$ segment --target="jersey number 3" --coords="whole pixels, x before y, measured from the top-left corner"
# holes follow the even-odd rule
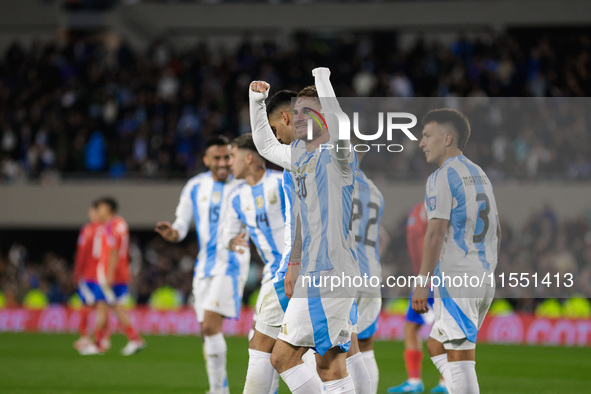
[[[485,238],[487,232],[489,228],[489,221],[490,203],[488,197],[485,193],[478,193],[476,196],[476,200],[479,204],[479,208],[478,219],[476,225],[475,233],[473,237],[473,243],[481,243]],[[476,235],[476,230],[479,226],[478,220],[481,220],[483,225],[481,231]],[[485,204],[481,204],[482,201]]]

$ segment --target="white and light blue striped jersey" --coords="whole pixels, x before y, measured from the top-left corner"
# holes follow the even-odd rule
[[[286,207],[281,172],[271,170],[267,170],[259,182],[252,187],[245,183],[234,189],[230,196],[230,208],[228,214],[224,219],[221,241],[227,248],[232,239],[240,233],[240,229],[231,225],[238,220],[245,225],[249,236],[256,247],[265,265],[263,272],[263,283],[273,279],[280,265],[285,245],[284,235]]]
[[[179,232],[180,241],[186,237],[192,219],[194,220],[199,244],[199,252],[196,260],[194,275],[201,278],[219,275],[228,275],[236,277],[243,277],[247,276],[250,259],[250,251],[240,254],[230,251],[218,242],[218,236],[219,226],[223,213],[229,209],[229,196],[233,189],[246,182],[230,178],[225,182],[214,181],[211,172],[205,172],[190,179],[183,188],[176,211],[176,219],[172,226]],[[230,224],[224,224],[241,227],[241,222]]]
[[[381,278],[381,271],[380,256],[378,247],[379,241],[379,232],[381,219],[384,211],[384,200],[382,194],[374,183],[359,169],[356,172],[351,221],[352,229],[355,236],[356,248],[360,273],[362,275],[373,276]],[[380,293],[380,289],[377,288],[373,289],[370,288],[366,289],[358,289],[361,293],[363,290]]]
[[[351,211],[355,179],[354,175],[357,168],[357,155],[354,153],[338,159],[333,149],[316,149],[310,152],[300,147],[305,143],[299,139],[293,146],[292,155],[297,156],[291,176],[293,187],[291,192],[294,212],[301,217],[302,243],[302,273],[312,273],[334,269],[352,276],[359,274],[354,249],[354,238],[350,228]]]
[[[439,271],[448,274],[461,274],[476,275],[480,277],[484,274],[495,271],[497,263],[497,253],[498,239],[497,235],[498,213],[492,185],[483,170],[464,156],[460,155],[447,159],[440,168],[429,176],[426,187],[425,204],[429,221],[435,218],[449,220],[448,227],[440,257]],[[490,277],[486,275],[485,283],[492,284]]]

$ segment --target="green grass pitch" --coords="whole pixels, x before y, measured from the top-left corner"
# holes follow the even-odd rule
[[[0,334],[0,393],[204,393],[208,387],[203,363],[201,338],[195,337],[147,336],[148,348],[143,352],[131,357],[123,357],[118,353],[125,343],[125,338],[119,335],[113,336],[113,347],[106,355],[80,357],[72,347],[75,335],[25,334]],[[477,371],[482,393],[576,393],[591,392],[591,348],[577,348],[509,346],[480,344],[477,349]],[[399,342],[376,342],[375,351],[380,371],[380,381],[378,393],[385,393],[388,386],[401,383],[406,377],[402,358],[403,345]],[[243,338],[228,338],[228,370],[231,393],[241,393],[245,377],[247,364],[247,340]],[[426,392],[437,383],[438,376],[430,360],[426,356],[423,365],[423,374]],[[288,393],[286,387],[282,383],[280,393]]]

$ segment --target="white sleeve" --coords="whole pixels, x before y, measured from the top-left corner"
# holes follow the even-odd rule
[[[292,223],[295,219],[292,203],[292,194],[293,186],[291,173],[287,172],[284,172],[283,177],[283,189],[285,200],[285,216],[284,239],[285,244],[280,265],[278,272],[286,272],[290,257],[293,244],[294,236],[292,233]]]
[[[195,184],[189,181],[184,187],[181,193],[179,202],[177,206],[175,214],[176,216],[174,223],[172,225],[173,228],[178,231],[179,235],[177,242],[182,241],[186,236],[190,227],[193,216],[193,208],[191,199],[190,195],[192,187]]]
[[[255,92],[249,88],[249,96],[250,118],[253,140],[258,151],[264,158],[289,171],[291,170],[291,150],[290,146],[281,144],[274,135],[268,121],[266,110],[265,100],[268,94],[268,90],[264,93]]]
[[[283,178],[283,191],[285,195],[285,224],[284,235],[285,249],[291,249],[293,243],[292,228],[292,223],[294,219],[294,215],[292,203],[292,196],[293,186],[291,173],[285,172]]]
[[[232,193],[229,197],[229,206],[222,214],[220,224],[221,222],[219,240],[220,244],[226,249],[229,249],[229,244],[232,239],[240,234],[243,228],[243,224],[239,217],[237,210],[237,206],[239,203],[239,198],[238,193]]]
[[[341,140],[339,136],[340,126],[350,131],[350,123],[349,119],[344,113],[341,108],[329,79],[330,75],[330,71],[328,68],[320,67],[314,69],[312,72],[315,79],[315,86],[316,86],[323,113],[325,114],[325,118],[330,136],[330,142],[339,149],[335,149],[335,157],[340,160],[344,159],[351,161],[355,155],[350,145],[350,140]]]
[[[425,203],[428,221],[435,218],[440,219],[450,220],[453,203],[453,198],[446,170],[442,170],[432,174],[427,181]]]

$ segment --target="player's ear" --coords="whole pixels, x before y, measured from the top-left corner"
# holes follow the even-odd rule
[[[446,133],[444,139],[445,146],[448,147],[452,145],[454,140],[454,135],[451,133]]]
[[[284,123],[288,126],[290,125],[290,118],[287,112],[282,110],[280,113],[281,113],[281,116]]]

